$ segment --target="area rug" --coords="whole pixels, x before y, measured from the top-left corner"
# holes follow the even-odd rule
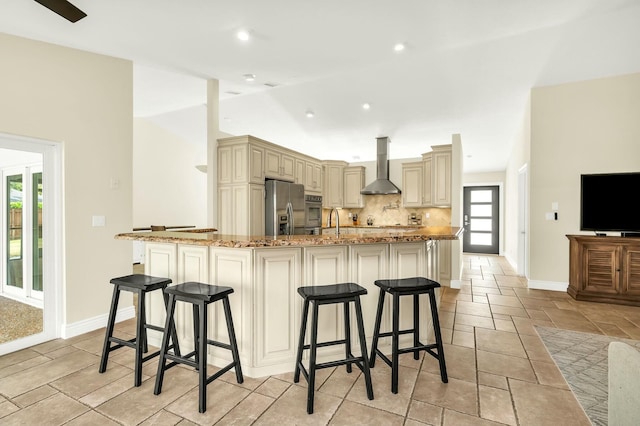
[[[41,309],[4,297],[0,296],[0,343],[4,343],[10,341],[23,337],[39,333],[43,331],[43,314]]]
[[[608,421],[608,345],[613,341],[623,342],[640,349],[640,341],[624,339],[601,335],[536,326],[537,331],[556,364],[559,368],[574,394],[594,426],[606,426]]]

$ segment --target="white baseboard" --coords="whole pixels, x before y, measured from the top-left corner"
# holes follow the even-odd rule
[[[455,289],[460,289],[461,287],[461,280],[450,280],[449,287]]]
[[[65,339],[77,336],[106,326],[108,319],[108,313],[70,324],[63,324],[61,328],[61,337]],[[118,310],[116,316],[116,323],[135,317],[135,308],[132,306]]]
[[[532,289],[547,290],[555,291],[566,292],[568,287],[568,283],[564,282],[538,281],[540,280],[528,280],[528,288]]]

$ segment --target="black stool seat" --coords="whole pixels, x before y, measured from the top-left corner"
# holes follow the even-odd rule
[[[126,346],[135,349],[134,386],[141,386],[142,364],[160,354],[159,350],[147,356],[141,355],[148,352],[147,329],[151,329],[163,332],[164,328],[151,324],[146,323],[145,295],[152,291],[165,289],[172,281],[171,279],[140,274],[134,274],[111,279],[110,283],[114,285],[113,293],[99,370],[99,373],[105,373],[110,352]],[[124,290],[138,294],[138,313],[136,323],[136,337],[128,340],[123,339],[113,336],[115,321],[120,293]],[[175,346],[174,350],[179,354],[175,329],[171,328],[170,333]],[[168,301],[167,297],[163,293],[165,307]]]
[[[297,291],[304,300],[303,310],[294,376],[294,382],[298,383],[301,371],[308,383],[307,412],[312,415],[314,406],[315,380],[316,370],[324,368],[346,365],[347,372],[352,373],[351,364],[355,364],[364,374],[368,400],[374,399],[364,330],[362,311],[359,297],[368,293],[366,289],[354,283],[343,283],[329,285],[299,287]],[[344,325],[345,339],[317,343],[319,305],[342,303],[344,310]],[[345,359],[321,363],[316,363],[317,347],[325,347],[340,344],[345,344]],[[351,353],[351,331],[349,306],[350,302],[354,302],[362,356],[356,357]],[[310,344],[304,344],[306,331],[306,326],[310,304],[313,304]],[[302,363],[303,350],[310,350],[308,371]]]
[[[298,287],[297,292],[306,300],[331,300],[337,298],[353,297],[367,294],[367,290],[359,285],[352,283],[342,283],[340,284]]]
[[[234,367],[238,384],[243,382],[243,378],[228,296],[234,292],[233,288],[196,282],[188,282],[165,288],[164,292],[168,297],[167,315],[165,325],[165,334],[161,345],[159,362],[154,391],[155,396],[161,393],[164,374],[166,370],[180,363],[194,367],[199,371],[199,412],[203,414],[206,410],[206,386],[213,381]],[[167,331],[174,328],[174,316],[176,301],[180,301],[192,304],[193,313],[194,351],[181,356],[179,352],[170,353]],[[230,344],[208,339],[207,334],[207,306],[211,303],[222,300],[223,304]],[[207,345],[220,347],[231,351],[233,361],[212,375],[207,377]],[[167,360],[171,361],[167,365]]]
[[[188,282],[169,287],[165,291],[166,293],[175,295],[176,300],[191,301],[204,301],[208,303],[214,302],[223,298],[234,292],[234,288],[207,284],[196,282]]]
[[[375,281],[375,285],[389,293],[405,293],[412,294],[416,291],[420,294],[427,292],[430,289],[434,289],[442,286],[437,282],[423,277],[411,277],[411,278],[379,280]]]
[[[413,352],[415,360],[419,360],[419,352],[423,350],[437,359],[439,363],[442,382],[448,383],[442,339],[435,295],[435,289],[442,286],[437,282],[423,277],[412,277],[410,278],[377,280],[373,283],[380,288],[380,292],[373,337],[370,364],[371,369],[375,366],[376,355],[380,357],[383,361],[392,368],[392,380],[391,389],[392,393],[398,393],[398,377],[399,355],[404,353]],[[419,295],[428,293],[436,343],[426,345],[420,342]],[[399,327],[400,296],[413,296],[413,328],[401,331]],[[380,332],[381,322],[386,292],[393,297],[392,312],[392,332]],[[391,360],[378,349],[378,342],[380,337],[388,337],[392,336],[392,356]],[[399,348],[399,336],[404,334],[413,334],[413,346],[405,348]]]

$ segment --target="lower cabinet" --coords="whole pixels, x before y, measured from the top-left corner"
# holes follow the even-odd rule
[[[255,333],[253,337],[254,366],[260,371],[260,367],[274,366],[285,367],[287,372],[293,370],[295,362],[298,326],[301,315],[300,311],[301,305],[297,291],[301,281],[302,249],[295,248],[254,249],[253,289],[255,296],[254,304],[248,307],[244,314],[248,315],[251,310],[255,316]]]
[[[370,346],[380,289],[373,284],[378,279],[424,276],[434,278],[431,268],[437,264],[437,242],[430,241],[417,243],[371,244],[264,248],[232,248],[163,243],[145,243],[145,274],[171,278],[174,284],[189,281],[195,281],[233,287],[234,293],[229,297],[243,371],[249,378],[294,371],[303,300],[296,291],[301,286],[354,282],[366,288],[369,293],[361,298],[367,341]],[[345,335],[342,306],[320,306],[319,341],[340,340]],[[192,306],[178,302],[176,310],[176,327],[180,340],[187,347],[193,345]],[[229,342],[222,304],[209,305],[209,338]],[[147,301],[147,321],[163,326],[166,316],[162,294],[149,294]],[[426,340],[430,331],[429,303],[426,296],[421,296],[421,338]],[[229,352],[218,347],[209,347],[209,362],[219,366],[226,365],[231,359]],[[410,296],[401,301],[401,329],[410,328],[413,309]],[[391,298],[387,296],[381,330],[391,331]],[[320,359],[333,357],[345,349],[339,346],[322,348],[318,355]],[[352,310],[351,328],[354,353],[359,351],[355,314]],[[160,346],[161,334],[149,329],[149,340],[152,345]],[[390,339],[381,339],[380,346],[383,351],[389,350]]]
[[[600,302],[640,306],[640,238],[605,237],[568,235],[570,242],[570,271],[568,292],[574,299]]]

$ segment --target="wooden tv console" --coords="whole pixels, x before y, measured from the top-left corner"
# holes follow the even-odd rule
[[[578,300],[640,306],[640,238],[630,237],[620,237],[573,235],[566,235],[570,242],[570,272],[568,294]]]

